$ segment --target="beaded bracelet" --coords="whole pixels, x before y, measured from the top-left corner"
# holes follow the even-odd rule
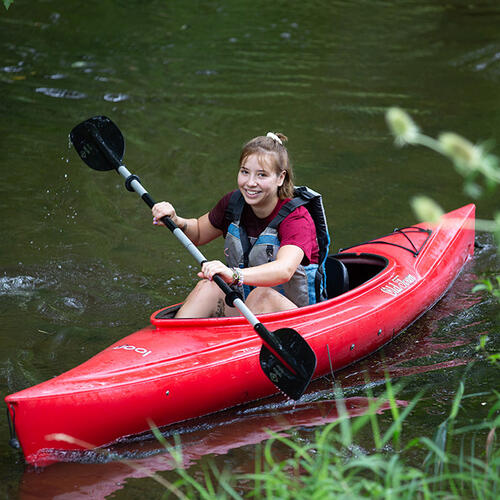
[[[231,268],[233,272],[233,281],[230,285],[235,285],[239,287],[243,286],[243,275],[240,269],[236,267],[232,267],[234,268]]]

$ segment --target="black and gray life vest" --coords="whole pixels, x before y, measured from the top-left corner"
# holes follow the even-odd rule
[[[283,205],[276,216],[257,238],[250,238],[240,223],[245,202],[243,196],[239,190],[235,191],[231,197],[225,215],[226,219],[230,222],[225,240],[226,256],[226,262],[229,267],[247,268],[274,261],[280,246],[280,241],[278,237],[278,228],[280,223],[297,208],[304,205],[308,210],[315,224],[319,251],[318,264],[300,265],[290,280],[286,283],[273,287],[292,301],[299,307],[319,302],[327,298],[325,264],[330,241],[322,199],[320,194],[304,186],[295,188],[294,198]],[[244,284],[238,291],[246,297],[253,287]]]

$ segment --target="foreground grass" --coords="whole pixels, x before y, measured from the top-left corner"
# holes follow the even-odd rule
[[[339,418],[316,432],[314,441],[305,443],[300,440],[274,434],[257,452],[255,473],[240,474],[218,469],[213,461],[204,466],[202,480],[195,480],[182,466],[182,458],[178,447],[172,448],[159,432],[155,431],[156,436],[179,463],[177,470],[178,479],[170,483],[158,475],[151,477],[165,486],[164,498],[201,499],[295,499],[299,498],[324,499],[352,499],[361,498],[384,499],[500,499],[500,451],[495,438],[495,431],[500,422],[500,394],[495,392],[495,399],[484,422],[466,427],[457,427],[457,418],[464,395],[464,385],[460,384],[448,418],[439,426],[433,439],[426,437],[413,438],[403,445],[402,430],[405,419],[418,404],[419,396],[403,409],[397,406],[394,388],[388,380],[385,395],[374,400],[371,410],[361,417],[349,418],[339,389],[336,395]],[[382,432],[377,409],[389,400],[393,419],[389,428]],[[356,436],[363,432],[372,436],[371,450],[367,450],[356,445]],[[284,460],[276,459],[276,446],[289,448],[288,458]]]

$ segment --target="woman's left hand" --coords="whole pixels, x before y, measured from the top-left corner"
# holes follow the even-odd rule
[[[228,267],[220,261],[215,260],[206,262],[202,265],[202,270],[197,274],[201,278],[207,279],[211,281],[216,274],[219,274],[225,282],[229,284],[233,282],[233,271]]]

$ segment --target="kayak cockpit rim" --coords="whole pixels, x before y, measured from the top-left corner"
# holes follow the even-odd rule
[[[326,262],[328,299],[320,303],[301,307],[300,310],[320,307],[324,304],[340,297],[370,282],[381,275],[381,273],[389,267],[389,259],[382,255],[367,253],[341,253],[329,255]],[[162,326],[166,320],[175,320],[176,322],[211,321],[216,321],[219,323],[232,323],[241,319],[241,317],[213,318],[179,319],[173,318],[183,303],[165,307],[155,312],[151,315],[151,323],[156,326]],[[290,309],[292,310],[262,315],[271,317],[277,314],[289,316],[295,316],[297,313],[297,309]],[[345,280],[342,284],[335,283],[335,287],[331,285],[332,280]],[[336,274],[333,277],[332,272]],[[342,276],[342,271],[345,276]]]

